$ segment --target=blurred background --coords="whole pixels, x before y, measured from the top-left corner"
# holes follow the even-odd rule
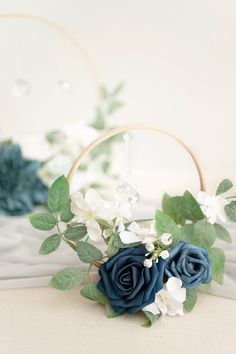
[[[120,90],[116,108],[104,128],[131,123],[151,123],[175,133],[193,148],[204,169],[208,190],[213,191],[218,182],[226,177],[236,180],[235,127],[236,106],[235,101],[236,59],[236,5],[235,1],[205,0],[194,1],[190,0],[85,0],[0,0],[0,140],[14,139],[21,142],[24,135],[45,134],[69,124],[93,122],[95,109],[101,103],[102,85],[110,92],[123,81],[124,87]],[[195,195],[199,189],[197,175],[192,162],[180,146],[166,137],[148,132],[132,133],[131,150],[131,160],[132,182],[136,183],[147,207],[159,204],[164,190],[170,193],[181,193],[188,187]],[[111,160],[115,171],[119,170],[124,156],[124,144],[121,140]],[[82,137],[89,135],[88,142],[100,132],[98,128],[94,136],[92,131],[82,133]],[[71,158],[63,171],[68,169],[73,159]],[[31,250],[36,248],[30,244]],[[19,277],[24,275],[25,269]]]

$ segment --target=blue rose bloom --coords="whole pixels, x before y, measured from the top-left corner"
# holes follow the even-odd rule
[[[209,283],[212,278],[212,264],[210,258],[209,260],[208,251],[204,248],[202,248],[195,245],[190,244],[184,241],[180,241],[170,252],[170,256],[166,260],[165,270],[165,274],[168,278],[173,277],[180,278],[183,284],[182,286],[189,289],[193,289],[203,283]]]
[[[154,301],[155,297],[155,293],[159,291],[163,286],[164,267],[165,261],[161,260],[157,263],[153,261],[152,267],[148,268],[143,265],[147,251],[144,246],[139,246],[130,248],[122,249],[101,266],[99,272],[101,278],[97,286],[99,290],[105,294],[109,300],[111,305],[116,312],[122,312],[135,313],[137,312]]]
[[[40,205],[45,204],[47,196],[47,188],[37,176],[37,171],[40,166],[40,162],[32,160],[27,160],[22,157],[21,149],[18,145],[5,143],[0,145],[0,215],[21,215],[26,213],[32,211],[34,205]]]

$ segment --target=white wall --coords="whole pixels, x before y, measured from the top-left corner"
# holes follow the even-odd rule
[[[236,113],[235,97],[236,75],[236,1],[204,0],[86,0],[0,0],[0,12],[24,12],[45,17],[57,22],[79,37],[92,56],[97,68],[101,81],[111,86],[121,80],[125,80],[127,84],[123,95],[127,105],[118,118],[119,124],[134,121],[150,121],[179,134],[194,148],[208,173],[210,180],[215,182],[225,176],[236,179],[236,145],[235,141],[236,131],[235,117]],[[76,104],[53,97],[52,101],[48,93],[42,119],[53,121],[57,119],[57,110],[62,111],[65,120],[68,105],[74,108],[69,110],[72,116],[77,110]],[[4,94],[4,86],[0,80],[0,101]],[[4,102],[0,102],[2,116],[6,115]],[[143,154],[144,145],[137,144],[138,153]],[[35,102],[32,101],[29,111],[33,116]],[[6,72],[7,68],[0,66],[0,75]],[[14,107],[13,116],[19,112],[19,107]],[[168,158],[175,157],[168,151]],[[165,155],[162,150],[159,159]],[[145,150],[149,145],[145,141]],[[52,102],[59,105],[55,108]]]

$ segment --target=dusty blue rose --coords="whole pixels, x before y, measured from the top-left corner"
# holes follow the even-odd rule
[[[99,272],[101,278],[97,286],[99,290],[103,292],[108,298],[115,311],[120,312],[136,313],[141,309],[154,301],[155,295],[163,286],[164,265],[165,261],[161,260],[157,263],[154,260],[151,268],[144,267],[143,263],[145,259],[145,255],[147,251],[144,246],[139,246],[137,247],[129,248],[120,250],[116,255],[111,258],[100,267]]]
[[[203,283],[209,283],[212,278],[212,266],[211,261],[208,256],[208,251],[204,248],[199,247],[188,243],[184,241],[180,241],[170,252],[170,256],[166,261],[165,269],[165,273],[167,277],[176,277],[180,278],[183,284],[182,286],[186,288],[191,289],[196,287]]]
[[[40,205],[45,203],[47,195],[47,189],[46,187],[37,176],[37,171],[41,164],[37,161],[23,159],[20,146],[13,144],[0,144],[0,215],[21,215],[31,211],[34,205]]]

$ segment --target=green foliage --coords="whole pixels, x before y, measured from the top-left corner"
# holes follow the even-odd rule
[[[119,247],[115,247],[115,246],[111,244],[109,245],[108,246],[108,247],[106,251],[106,255],[107,253],[108,258],[110,258],[116,254],[119,250]]]
[[[231,221],[236,222],[236,201],[232,201],[231,203],[225,206],[225,211],[227,216]]]
[[[109,302],[108,301],[105,305],[106,313],[108,318],[113,318],[121,316],[125,313],[123,312],[117,312],[114,310]]]
[[[202,219],[204,219],[204,216],[198,203],[195,198],[194,198],[190,192],[186,191],[181,199],[179,206],[179,211],[184,219],[186,220],[190,220],[194,222],[196,222]]]
[[[215,247],[214,247],[209,250],[209,256],[212,261],[212,276],[213,280],[217,282],[218,284],[222,285],[224,280],[224,276],[225,260],[225,255],[223,250]]]
[[[187,312],[191,312],[195,305],[197,300],[197,293],[196,289],[186,289],[186,299],[183,305],[184,305],[184,310]]]
[[[73,267],[69,267],[60,271],[54,275],[50,282],[50,286],[57,289],[64,290],[68,290],[76,287],[82,282],[84,274],[77,268]]]
[[[97,261],[101,261],[103,259],[103,255],[101,251],[94,246],[90,244],[87,242],[82,241],[78,241],[76,247],[77,253],[81,261],[85,263],[93,263]]]
[[[70,204],[70,200],[69,200],[66,205],[62,208],[60,217],[61,221],[66,222],[66,223],[72,220],[74,216],[74,215],[71,211]]]
[[[202,284],[197,288],[202,292],[207,293],[209,291],[211,283],[206,283],[208,284]]]
[[[178,242],[181,238],[181,228],[175,223],[173,219],[166,214],[159,210],[157,210],[155,214],[155,225],[158,236],[160,236],[164,233],[171,233],[173,238],[173,245]]]
[[[192,237],[193,239],[194,229],[194,224],[188,224],[184,225],[181,229],[181,240],[185,240],[191,243]]]
[[[108,301],[105,295],[101,292],[99,290],[95,284],[91,283],[90,283],[86,285],[81,289],[80,294],[84,297],[93,301],[95,301],[102,305],[105,305],[107,302]]]
[[[183,225],[185,220],[183,216],[181,215],[180,210],[180,205],[182,197],[178,196],[174,197],[170,197],[166,192],[163,197],[162,204],[162,206],[163,212],[173,219],[176,223],[176,224],[180,224]]]
[[[70,240],[71,241],[78,241],[80,240],[87,235],[87,227],[83,224],[77,224],[79,225],[71,226],[65,231],[65,235],[66,239]]]
[[[36,213],[38,214],[31,215],[29,219],[32,226],[37,229],[40,230],[44,231],[48,231],[52,229],[56,226],[57,222],[55,216],[49,213]]]
[[[143,327],[144,327],[148,328],[152,326],[156,320],[158,320],[161,316],[161,314],[157,314],[155,315],[148,311],[143,311],[144,315],[146,316],[147,320],[143,325]]]
[[[58,234],[54,234],[56,235],[49,236],[42,244],[40,248],[39,253],[41,255],[47,255],[53,252],[59,247],[61,240],[60,235]]]
[[[222,194],[226,192],[233,187],[233,183],[228,179],[224,179],[219,185],[216,192],[216,195],[218,195]]]
[[[217,238],[218,238],[228,243],[232,243],[232,239],[231,236],[227,230],[221,225],[216,223],[215,225],[214,223],[215,231],[216,229],[216,234]]]
[[[61,176],[53,183],[48,192],[48,208],[53,212],[57,212],[61,211],[68,205],[69,199],[69,184],[67,179],[63,176]]]
[[[214,243],[216,239],[216,232],[215,227],[206,220],[199,220],[194,226],[194,232],[192,237],[189,241],[192,243],[197,245],[203,248],[209,249]]]

